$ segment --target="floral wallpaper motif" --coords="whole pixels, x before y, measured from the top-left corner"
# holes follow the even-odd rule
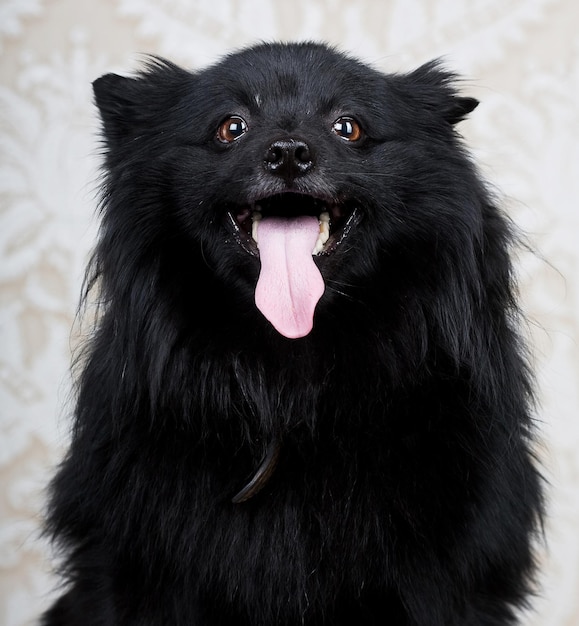
[[[138,66],[141,53],[158,53],[191,68],[204,66],[229,50],[262,39],[319,39],[329,41],[387,71],[408,70],[431,58],[444,55],[449,66],[465,75],[464,90],[483,102],[462,129],[477,161],[502,197],[506,209],[526,236],[528,248],[522,248],[517,263],[522,298],[533,346],[539,393],[537,414],[543,437],[540,453],[550,485],[546,545],[542,550],[543,587],[532,612],[523,621],[531,626],[579,626],[579,211],[576,205],[579,194],[579,4],[574,0],[403,0],[335,0],[276,2],[265,0],[103,0],[89,4],[68,0],[0,0],[0,623],[10,626],[31,625],[53,595],[56,581],[50,572],[55,560],[39,531],[46,484],[66,445],[72,390],[70,359],[83,329],[75,318],[83,271],[97,228],[95,213],[99,161],[98,124],[92,104],[91,81],[106,71],[125,71]]]

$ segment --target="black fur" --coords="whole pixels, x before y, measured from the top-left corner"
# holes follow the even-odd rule
[[[135,78],[106,75],[93,84],[103,123],[106,158],[101,233],[88,280],[100,295],[100,319],[83,361],[71,448],[52,485],[48,528],[64,551],[68,590],[43,619],[43,625],[193,626],[352,625],[479,626],[511,624],[531,589],[533,570],[532,542],[541,518],[541,485],[532,454],[531,385],[518,333],[509,250],[512,231],[468,158],[453,125],[475,108],[477,101],[456,95],[453,76],[433,62],[407,75],[384,75],[325,46],[314,44],[267,44],[244,50],[194,74],[157,59]],[[278,334],[252,301],[260,262],[225,223],[228,210],[283,191],[319,196],[358,206],[360,221],[333,253],[315,258],[326,284],[311,334],[293,341]],[[306,173],[271,173],[264,165],[264,153],[279,137],[307,144],[312,166]],[[278,464],[263,490],[239,505],[231,499],[249,481],[272,441],[281,448]],[[217,127],[231,114],[247,121],[247,133],[229,144],[216,139]],[[334,121],[346,114],[361,123],[363,136],[348,143],[331,131]]]

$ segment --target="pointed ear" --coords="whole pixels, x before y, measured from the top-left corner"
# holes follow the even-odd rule
[[[102,76],[93,82],[93,90],[96,104],[99,110],[103,124],[103,129],[105,138],[109,144],[116,144],[129,134],[131,129],[134,125],[136,114],[135,107],[137,99],[135,94],[138,90],[137,79],[124,77],[112,73]]]
[[[411,86],[415,98],[421,106],[440,115],[452,125],[461,121],[478,106],[479,102],[475,98],[459,96],[456,87],[458,79],[455,74],[444,69],[440,61],[436,60],[426,63],[406,76]]]
[[[453,96],[445,113],[445,119],[452,124],[457,123],[465,119],[467,115],[473,111],[480,103],[477,99],[470,97]]]
[[[159,58],[150,58],[142,71],[133,77],[124,77],[114,74],[106,74],[93,82],[93,90],[96,104],[99,110],[103,124],[103,135],[109,147],[117,146],[129,138],[155,128],[165,120],[168,112],[185,94],[192,78],[190,73],[169,62]]]

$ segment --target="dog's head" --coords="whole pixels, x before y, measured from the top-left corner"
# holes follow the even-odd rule
[[[319,44],[265,44],[233,54],[205,71],[189,73],[163,61],[154,61],[135,79],[108,74],[95,82],[95,94],[104,124],[108,171],[106,224],[134,248],[133,253],[145,257],[152,248],[200,250],[221,281],[252,286],[258,308],[280,333],[293,339],[310,333],[318,300],[326,302],[353,283],[381,290],[388,271],[417,276],[428,271],[447,247],[462,255],[480,228],[480,209],[476,201],[478,182],[457,141],[453,126],[476,106],[476,100],[457,96],[452,85],[453,77],[432,63],[406,75],[384,75],[334,50]]]

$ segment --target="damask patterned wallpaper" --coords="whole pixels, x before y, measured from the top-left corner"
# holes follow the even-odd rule
[[[50,573],[50,551],[38,535],[44,487],[66,443],[71,391],[69,368],[71,352],[84,328],[73,324],[85,261],[96,234],[95,197],[98,163],[97,125],[89,83],[105,71],[135,69],[141,52],[156,53],[193,68],[205,65],[232,48],[261,39],[323,39],[348,50],[386,71],[409,70],[432,57],[445,56],[449,66],[465,74],[464,90],[483,102],[462,129],[477,158],[504,198],[505,206],[526,235],[533,252],[522,250],[518,260],[521,290],[535,352],[541,403],[537,410],[544,438],[540,451],[551,485],[542,593],[526,623],[535,626],[579,626],[579,206],[579,3],[575,0],[338,0],[277,2],[269,0],[109,0],[87,3],[76,0],[0,0],[0,531],[0,623],[10,626],[29,625],[50,600],[55,582]]]

